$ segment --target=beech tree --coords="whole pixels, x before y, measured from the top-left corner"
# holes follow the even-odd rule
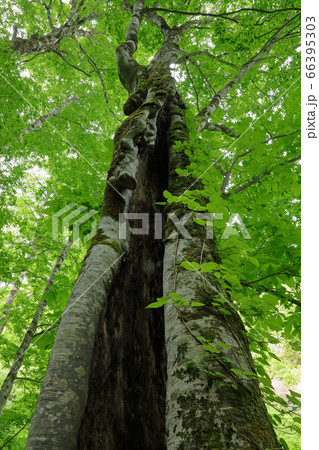
[[[53,215],[72,203],[98,209],[101,216],[94,236],[89,244],[72,291],[61,317],[29,432],[26,449],[121,449],[271,449],[288,448],[284,439],[276,435],[274,428],[283,422],[276,410],[293,415],[292,431],[298,423],[299,394],[291,390],[285,401],[274,393],[266,366],[273,357],[272,346],[289,339],[292,350],[299,349],[300,282],[299,277],[299,164],[300,154],[299,45],[300,6],[294,2],[198,2],[173,0],[154,4],[143,0],[104,3],[89,1],[20,3],[21,17],[12,3],[5,13],[3,39],[7,75],[1,72],[2,84],[23,102],[19,106],[6,104],[8,114],[19,111],[10,131],[4,133],[5,160],[15,175],[17,160],[27,168],[29,150],[33,164],[45,168],[53,184],[40,188],[49,193],[43,212],[47,234]],[[41,297],[41,315],[49,297]],[[271,417],[265,403],[275,408]]]

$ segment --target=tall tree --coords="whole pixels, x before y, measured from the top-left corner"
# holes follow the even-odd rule
[[[129,18],[122,43],[115,48],[118,78],[129,95],[123,107],[126,118],[114,133],[114,152],[107,176],[100,221],[61,319],[29,433],[27,448],[145,448],[192,449],[203,448],[248,449],[281,448],[266,409],[260,387],[267,393],[269,379],[263,367],[270,351],[267,342],[277,342],[271,332],[298,328],[291,316],[299,306],[297,195],[299,149],[298,84],[298,46],[299,8],[287,2],[278,5],[271,2],[210,5],[200,1],[198,11],[177,1],[151,6],[142,0],[130,4],[124,0],[120,11],[115,1],[103,9],[88,4],[89,12],[84,11],[84,2],[73,1],[69,7],[62,3],[65,23],[54,2],[38,4],[45,9],[50,29],[29,38],[13,37],[12,50],[21,57],[51,52],[83,76],[95,76],[100,83],[109,114],[118,117],[106,79],[84,41],[99,32],[82,28],[87,22],[100,17],[108,35],[116,25],[115,13]],[[76,48],[81,62],[85,58],[85,65],[75,63],[69,56]],[[57,107],[42,117],[55,117],[61,111]],[[72,100],[81,96],[76,92],[68,92]],[[146,46],[156,50],[154,55],[147,53]],[[254,363],[251,350],[257,355]]]

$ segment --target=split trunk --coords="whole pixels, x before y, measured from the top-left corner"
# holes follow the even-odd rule
[[[163,201],[162,194],[165,189],[179,197],[193,180],[176,175],[176,169],[187,167],[187,155],[174,151],[174,142],[186,140],[185,105],[178,93],[169,67],[178,57],[178,34],[172,28],[165,38],[161,49],[148,67],[139,66],[133,58],[128,41],[117,49],[118,60],[131,69],[119,74],[130,95],[124,107],[127,118],[115,133],[113,161],[109,171],[100,223],[61,321],[30,430],[27,449],[156,449],[277,449],[281,448],[269,419],[256,378],[237,376],[231,369],[235,367],[246,372],[255,372],[243,324],[229,297],[212,276],[205,282],[196,271],[188,271],[181,266],[183,260],[221,263],[217,242],[206,239],[204,228],[192,223],[190,231],[193,239],[183,239],[166,216],[174,212],[179,219],[189,210],[182,204],[173,204],[165,208],[155,203]],[[147,234],[137,234],[133,229],[141,228],[141,221],[130,220],[131,230],[123,240],[118,236],[124,213],[147,213],[149,220]],[[147,305],[171,293],[180,294],[187,303],[200,302],[203,306],[189,306],[166,304],[164,308],[146,309]],[[163,211],[165,231],[161,239],[160,226]],[[206,347],[215,348],[224,343],[219,353],[210,352]]]

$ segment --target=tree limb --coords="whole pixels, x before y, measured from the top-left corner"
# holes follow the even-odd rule
[[[237,135],[235,131],[232,129],[228,127],[221,124],[213,124],[208,122],[206,126],[205,127],[206,130],[211,131],[220,131],[229,136],[235,138],[239,138],[240,135]]]
[[[53,52],[59,56],[60,56],[62,60],[68,64],[70,66],[86,75],[86,76],[91,77],[91,74],[88,73],[79,67],[72,64],[62,55],[60,51],[54,50],[52,48],[52,52]]]
[[[244,64],[239,71],[239,73],[228,83],[221,89],[217,93],[212,99],[207,107],[203,108],[197,116],[201,121],[199,126],[197,130],[200,131],[205,128],[208,121],[208,117],[212,115],[219,105],[221,99],[227,96],[232,89],[233,89],[235,85],[239,84],[244,75],[264,57],[273,47],[279,39],[284,28],[290,24],[295,18],[299,16],[299,14],[285,21],[283,24],[276,32],[264,45],[260,51],[259,51]]]
[[[138,33],[141,22],[144,3],[144,0],[136,0],[133,6],[131,19],[127,28],[125,42],[119,45],[116,49],[117,69],[119,78],[124,88],[128,91],[130,95],[135,91],[136,85],[137,73],[140,66],[133,57],[133,55],[137,49],[138,43]],[[123,0],[122,4],[122,8],[132,10],[127,6],[127,1]]]
[[[235,189],[231,192],[225,193],[225,190],[222,194],[222,197],[225,198],[229,197],[231,194],[235,193],[235,194],[240,192],[254,184],[258,182],[263,178],[271,173],[275,166],[284,165],[287,163],[292,163],[301,159],[301,154],[296,157],[285,161],[272,166],[272,167],[263,171],[259,174],[252,178],[243,185]]]
[[[42,379],[40,380],[30,378],[26,377],[16,377],[16,380],[30,381],[38,383],[42,383],[43,380]]]
[[[109,97],[107,93],[104,79],[97,65],[93,59],[86,51],[77,39],[76,40],[76,37],[73,38],[79,47],[81,51],[85,54],[89,62],[98,76],[100,80],[103,90],[106,103],[110,102],[109,101]]]
[[[72,8],[76,6],[77,2],[73,2],[69,16],[66,22],[58,28],[54,27],[52,23],[51,10],[52,0],[49,1],[49,6],[39,0],[34,0],[35,2],[44,6],[48,10],[49,7],[50,24],[51,32],[39,37],[34,35],[26,39],[15,37],[12,40],[12,48],[14,52],[20,56],[26,56],[35,53],[39,53],[55,51],[59,51],[59,46],[62,39],[66,37],[81,36],[88,36],[92,37],[92,35],[96,34],[95,30],[84,30],[80,28],[80,26],[93,19],[100,17],[93,11],[81,18],[79,15],[84,2],[84,0],[79,3],[78,8],[73,10]]]
[[[277,275],[284,274],[290,275],[292,276],[299,277],[299,275],[291,274],[286,272],[288,269],[289,271],[291,267],[295,266],[300,263],[295,263],[291,266],[287,267],[275,273],[267,275],[256,280],[248,282],[241,280],[241,284],[244,286],[249,286],[252,284],[258,283],[259,282],[263,280]]]
[[[79,96],[76,96],[69,99],[65,102],[59,106],[53,109],[51,112],[47,113],[40,117],[35,121],[28,127],[23,130],[23,134],[28,134],[36,129],[49,119],[54,116],[58,114],[61,110],[65,108],[71,104],[79,100]]]
[[[199,99],[195,84],[190,73],[186,61],[185,65],[187,74],[190,80],[193,87],[194,93],[195,93],[196,101],[197,110],[199,111],[200,110],[199,105]]]

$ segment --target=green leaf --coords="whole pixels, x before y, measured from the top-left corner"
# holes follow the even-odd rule
[[[284,448],[285,450],[289,450],[289,447],[287,443],[283,438],[279,438],[279,441]]]
[[[211,353],[220,353],[220,351],[216,349],[209,345],[202,345],[202,348],[205,350],[209,351]]]
[[[149,309],[154,308],[158,308],[162,306],[169,301],[169,297],[168,296],[165,296],[158,298],[157,301],[152,303],[145,307]]]
[[[154,302],[145,307],[148,309],[155,308],[157,308],[161,307],[165,304],[162,302]]]
[[[198,263],[194,262],[183,261],[181,264],[186,270],[193,271],[198,271],[200,269],[200,265]]]
[[[231,315],[231,312],[226,309],[222,307],[219,308],[221,312],[222,311],[225,315]]]
[[[183,298],[180,294],[174,293],[170,293],[169,296],[170,297],[175,300],[183,300]]]
[[[194,307],[198,307],[206,305],[204,303],[193,301],[195,302],[191,302],[191,306]]]
[[[253,263],[256,267],[259,267],[260,266],[259,263],[258,259],[255,257],[249,257],[249,261]]]
[[[232,348],[228,345],[222,342],[217,342],[216,344],[223,348],[228,349]]]
[[[201,268],[201,272],[206,273],[213,272],[218,266],[219,268],[219,264],[212,262],[208,262],[206,263],[202,263],[200,267]]]

